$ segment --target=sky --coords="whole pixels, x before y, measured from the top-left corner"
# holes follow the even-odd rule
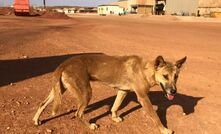
[[[62,5],[79,6],[96,6],[102,4],[106,4],[117,1],[118,0],[45,0],[46,2],[46,6],[53,6]],[[14,0],[0,0],[0,6],[8,6],[12,5]],[[43,4],[43,0],[29,0],[31,5],[34,6],[42,6]]]

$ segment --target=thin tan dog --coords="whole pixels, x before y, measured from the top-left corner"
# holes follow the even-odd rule
[[[154,123],[159,129],[162,134],[171,134],[172,131],[164,127],[156,113],[153,109],[152,105],[147,95],[149,89],[155,85],[160,85],[165,93],[167,98],[172,101],[176,92],[176,84],[180,69],[186,60],[186,56],[174,64],[173,63],[164,61],[163,57],[159,56],[153,61],[148,61],[137,56],[110,56],[103,54],[81,54],[83,55],[76,56],[69,59],[64,62],[58,67],[54,73],[54,85],[48,97],[43,101],[33,119],[36,125],[40,124],[39,118],[41,114],[48,104],[53,101],[52,115],[55,115],[61,102],[61,96],[67,89],[74,95],[78,102],[78,108],[75,116],[82,120],[90,129],[96,129],[97,125],[94,123],[90,123],[83,118],[84,111],[88,104],[90,100],[92,95],[92,91],[90,81],[99,81],[105,83],[111,87],[119,89],[117,95],[116,99],[111,110],[112,114],[112,119],[117,122],[121,122],[123,120],[117,115],[117,111],[128,91],[133,91],[136,93],[138,100],[146,112],[147,112]]]

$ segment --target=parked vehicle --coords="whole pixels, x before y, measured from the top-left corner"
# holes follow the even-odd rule
[[[14,11],[15,15],[23,15],[21,16],[29,15],[30,11],[30,5],[29,0],[14,0]]]
[[[166,6],[162,3],[160,4],[156,4],[155,7],[155,14],[158,15],[164,15],[165,14],[164,11],[164,6]]]

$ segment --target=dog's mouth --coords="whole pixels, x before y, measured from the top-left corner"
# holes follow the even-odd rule
[[[174,99],[174,95],[170,94],[166,94],[166,98],[169,100],[173,100]]]
[[[164,84],[160,83],[161,88],[162,88],[166,95],[164,96],[169,100],[173,100],[174,98],[174,94],[170,94],[166,92],[166,90],[163,85]]]

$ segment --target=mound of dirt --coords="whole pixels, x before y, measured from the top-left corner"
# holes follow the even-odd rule
[[[69,17],[63,13],[53,12],[46,12],[42,14],[41,17],[44,18],[57,19],[69,19]]]
[[[13,9],[9,7],[0,7],[0,15],[9,15],[13,14]]]

